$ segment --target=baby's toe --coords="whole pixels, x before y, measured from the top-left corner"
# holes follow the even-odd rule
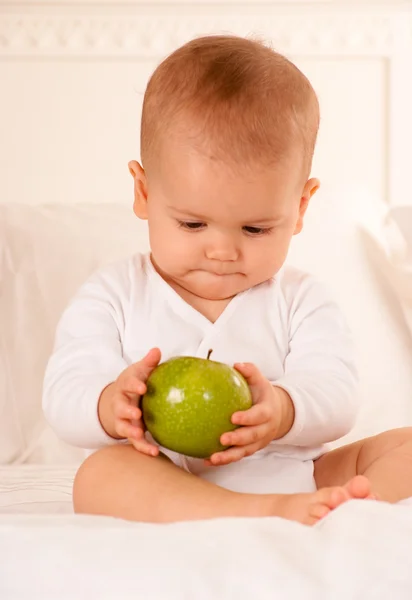
[[[330,488],[325,488],[318,490],[316,499],[318,503],[322,504],[328,507],[329,510],[333,510],[351,498],[347,490],[343,487],[332,487]]]
[[[346,483],[344,487],[349,494],[351,498],[356,499],[371,499],[373,496],[370,483],[368,479],[365,476],[359,475],[353,478]]]
[[[320,503],[315,503],[310,506],[309,511],[309,517],[315,522],[327,516],[331,510],[327,505]]]

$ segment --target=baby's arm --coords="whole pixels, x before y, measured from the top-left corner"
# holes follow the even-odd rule
[[[48,421],[58,436],[70,444],[91,449],[98,448],[117,441],[106,433],[100,422],[97,407],[101,392],[110,384],[115,381],[121,372],[128,366],[122,355],[121,337],[124,326],[123,317],[127,300],[127,273],[114,276],[109,270],[102,274],[96,274],[83,285],[62,316],[57,329],[54,350],[46,370],[43,392],[43,410]]]
[[[289,352],[286,358],[284,375],[272,384],[284,389],[293,401],[295,415],[292,427],[285,436],[273,443],[304,446],[315,446],[338,439],[350,431],[354,424],[358,410],[358,382],[351,336],[342,314],[336,304],[330,300],[324,287],[309,277],[307,277],[297,285],[291,284],[286,287],[285,294],[289,308]]]
[[[295,274],[291,281],[279,281],[277,290],[281,292],[278,305],[281,309],[281,316],[276,312],[276,321],[273,326],[278,328],[281,321],[285,322],[289,330],[289,351],[285,361],[284,375],[276,381],[269,381],[255,365],[250,363],[234,365],[246,378],[252,393],[253,405],[249,410],[236,412],[232,416],[232,423],[242,426],[234,431],[224,433],[219,440],[229,449],[213,454],[206,463],[210,465],[225,465],[251,455],[272,443],[275,447],[291,445],[309,448],[318,447],[325,443],[339,438],[349,431],[353,424],[357,411],[357,378],[353,360],[352,346],[348,329],[337,306],[328,299],[324,289],[310,278],[302,273],[299,278]]]

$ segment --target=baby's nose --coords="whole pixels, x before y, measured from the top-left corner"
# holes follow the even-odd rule
[[[207,248],[206,253],[207,258],[212,260],[227,261],[237,261],[239,253],[236,247],[233,243],[228,242],[224,243],[221,242],[216,244],[211,245]]]

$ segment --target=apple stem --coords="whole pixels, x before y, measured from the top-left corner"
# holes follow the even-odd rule
[[[207,356],[207,360],[211,359],[210,358],[210,356],[213,351],[213,349],[210,349],[208,352]]]

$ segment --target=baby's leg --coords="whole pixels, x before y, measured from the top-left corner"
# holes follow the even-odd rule
[[[278,516],[311,525],[341,504],[353,497],[346,487],[334,487],[307,494],[282,495],[237,493],[223,488],[180,469],[167,458],[163,456],[155,458],[146,456],[138,452],[131,445],[115,445],[103,449],[91,455],[80,468],[74,481],[73,498],[75,512],[93,514],[108,515],[135,521],[158,522],[167,522],[204,519],[229,516]]]
[[[315,462],[315,479],[318,487],[343,485],[356,475],[362,475],[368,478],[372,491],[382,500],[390,502],[396,502],[412,496],[412,428],[402,428],[385,432],[375,436],[337,449],[325,454]]]

